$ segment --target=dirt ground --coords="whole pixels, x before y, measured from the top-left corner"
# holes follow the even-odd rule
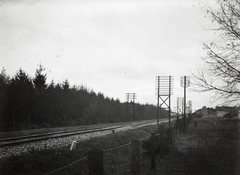
[[[177,134],[177,138],[170,147],[167,154],[162,157],[158,154],[156,156],[156,169],[152,171],[150,168],[151,159],[149,153],[145,152],[141,149],[142,154],[140,156],[140,175],[225,175],[240,175],[240,130],[239,126],[240,121],[236,119],[229,120],[219,119],[195,119],[190,123],[186,132]],[[107,151],[110,148],[115,148],[130,142],[134,139],[141,139],[149,136],[149,134],[158,130],[158,126],[148,126],[132,130],[121,132],[117,132],[103,137],[93,138],[88,141],[78,143],[75,152],[69,152],[69,147],[62,149],[37,151],[33,151],[25,155],[12,157],[5,161],[0,162],[0,174],[44,174],[53,170],[63,167],[60,171],[56,171],[53,175],[58,174],[88,174],[88,164],[87,159],[65,168],[69,163],[71,164],[77,160],[82,159],[91,148],[99,148],[104,150],[104,167],[106,175],[130,175],[130,146],[124,146],[118,149]]]
[[[235,119],[227,119],[218,118],[214,119],[194,119],[190,124],[185,134],[178,134],[178,137],[174,143],[169,154],[165,156],[162,160],[157,161],[157,168],[154,172],[150,172],[147,174],[156,175],[189,175],[200,175],[240,175],[240,135],[239,120]]]

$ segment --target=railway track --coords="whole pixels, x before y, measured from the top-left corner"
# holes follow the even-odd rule
[[[147,125],[156,124],[156,121],[150,120],[152,121],[141,121],[124,124],[115,126],[102,127],[98,127],[90,129],[85,129],[66,131],[54,132],[50,133],[38,134],[28,136],[14,137],[10,138],[0,139],[0,147],[9,146],[19,145],[21,144],[34,142],[41,141],[54,138],[68,137],[69,136],[80,135],[97,132],[101,132],[111,130],[114,132],[117,128],[118,129],[129,127],[139,127]],[[167,119],[163,120],[159,122],[167,122]]]

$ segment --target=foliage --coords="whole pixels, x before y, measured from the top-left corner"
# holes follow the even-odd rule
[[[172,144],[171,139],[169,139],[169,128],[167,128],[163,125],[162,124],[158,126],[158,130],[157,130],[153,133],[157,134],[155,136],[155,153],[160,153],[161,158],[162,157],[168,154],[171,146]],[[141,147],[145,150],[150,154],[151,154],[151,137],[147,138],[149,139],[143,140],[141,142]]]
[[[0,75],[0,85],[1,89],[0,94],[0,125],[1,131],[9,131],[31,129],[49,127],[68,126],[72,126],[88,124],[106,123],[111,122],[117,122],[133,120],[137,120],[156,119],[156,106],[147,104],[144,105],[136,103],[134,109],[135,119],[132,112],[127,113],[127,103],[123,103],[116,99],[110,98],[101,93],[97,93],[82,86],[71,86],[67,79],[60,83],[55,83],[53,79],[49,84],[46,83],[47,75],[44,68],[41,64],[36,70],[34,78],[31,78],[25,71],[21,69],[11,78],[6,74],[6,70],[4,68]]]
[[[194,79],[194,83],[196,86],[196,90],[204,92],[207,91],[211,91],[215,92],[214,99],[223,99],[227,102],[235,102],[239,100],[240,94],[240,85],[239,87],[240,79],[240,30],[239,26],[240,10],[240,2],[237,0],[217,0],[217,8],[207,7],[206,11],[209,16],[212,20],[212,22],[216,24],[217,28],[214,30],[218,37],[217,41],[213,41],[209,43],[204,43],[204,49],[206,52],[206,56],[202,58],[205,63],[204,68],[200,68],[197,73],[193,74]]]

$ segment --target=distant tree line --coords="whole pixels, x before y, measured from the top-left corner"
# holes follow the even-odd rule
[[[69,126],[91,124],[128,121],[133,120],[143,120],[156,118],[156,106],[147,104],[143,105],[138,103],[134,105],[134,115],[133,115],[133,110],[127,110],[127,103],[122,103],[117,99],[110,98],[101,93],[96,93],[92,90],[90,90],[83,86],[70,86],[69,82],[67,79],[61,83],[56,83],[52,80],[50,84],[46,84],[47,75],[43,66],[39,65],[35,73],[35,75],[32,79],[25,71],[20,68],[13,77],[8,76],[5,69],[3,68],[0,74],[0,123],[1,131],[9,131],[40,128],[47,127]]]

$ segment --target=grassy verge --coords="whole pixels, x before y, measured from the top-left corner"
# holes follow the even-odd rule
[[[51,173],[52,174],[64,175],[69,174],[87,174],[88,170],[87,159],[80,161],[78,161],[87,156],[87,152],[93,148],[99,148],[104,150],[126,144],[130,142],[135,139],[139,139],[144,138],[150,135],[150,133],[157,131],[158,127],[155,125],[150,125],[152,126],[147,126],[137,129],[130,130],[122,132],[113,133],[107,136],[94,138],[78,143],[74,151],[69,151],[70,147],[71,146],[52,150],[46,150],[38,151],[32,150],[27,153],[18,156],[7,158],[9,159],[0,160],[0,165],[1,175],[25,174],[30,175],[42,175],[56,170],[62,168],[58,171]],[[130,145],[118,149],[110,151],[104,152],[104,162],[105,174],[129,174],[130,166]],[[67,167],[67,165],[71,165]]]
[[[201,174],[208,175],[224,175],[229,174],[236,175],[240,174],[240,167],[239,169],[240,162],[239,157],[240,153],[239,120],[225,120],[216,118],[218,119],[197,119],[189,124],[187,131],[183,134],[179,136],[178,142],[168,155],[161,160],[158,164],[159,170],[156,172],[151,173],[155,175],[161,174],[162,175],[168,174],[166,175],[197,175]],[[195,121],[197,122],[197,126],[195,126]]]

